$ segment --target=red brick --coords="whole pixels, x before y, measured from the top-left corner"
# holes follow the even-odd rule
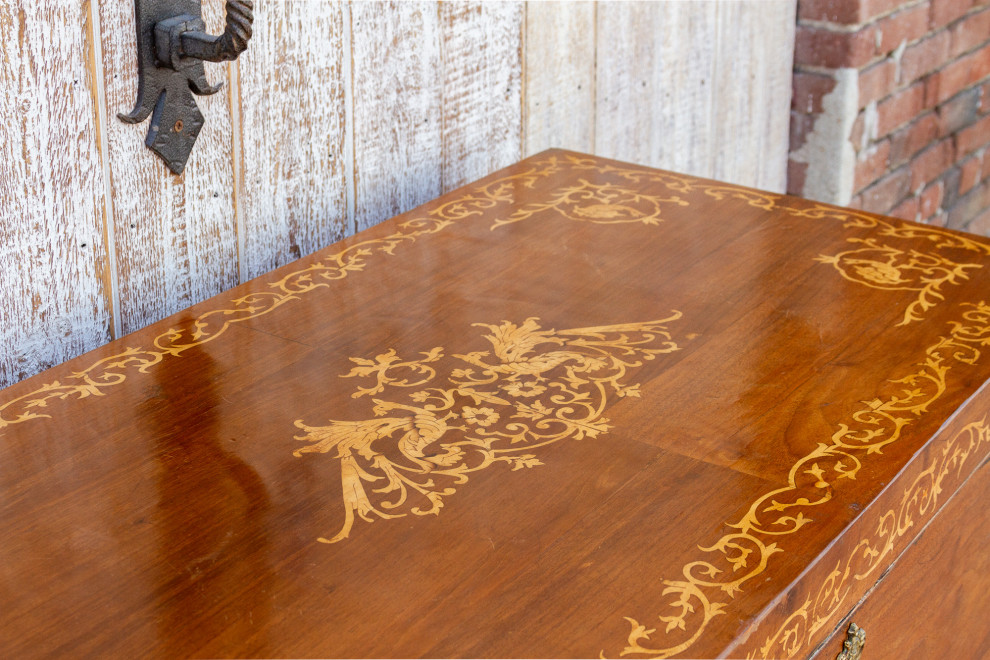
[[[799,0],[798,5],[798,20],[818,21],[829,22],[840,25],[854,25],[868,22],[877,17],[891,12],[903,4],[906,0]]]
[[[862,6],[860,0],[801,0],[798,4],[798,20],[826,21],[838,24],[852,25],[861,22],[861,10]]]
[[[959,186],[959,192],[961,195],[965,194],[981,181],[982,177],[983,159],[980,153],[969,158],[961,163],[961,176]]]
[[[795,66],[805,65],[832,68],[854,67],[859,68],[866,64],[874,58],[876,30],[873,26],[850,32],[837,32],[825,28],[798,26],[795,37]]]
[[[979,235],[986,236],[990,236],[990,208],[988,208],[967,224],[964,229],[969,232]]]
[[[983,160],[983,169],[980,180],[990,178],[990,151],[984,153]]]
[[[792,97],[791,108],[798,112],[808,114],[816,114],[822,112],[822,98],[834,89],[836,81],[833,77],[821,74],[802,72],[795,72],[792,81]]]
[[[919,198],[919,205],[920,217],[923,219],[929,219],[940,211],[944,190],[944,183],[940,180],[923,191]]]
[[[952,228],[961,228],[982,214],[990,204],[990,181],[986,181],[958,200],[949,211],[948,226]]]
[[[886,14],[905,4],[905,0],[862,0],[862,6],[860,12],[861,22],[866,22],[884,14]],[[929,4],[926,0],[925,5]]]
[[[952,138],[941,141],[922,152],[913,159],[910,164],[911,174],[910,190],[917,190],[940,177],[955,162],[955,151]]]
[[[849,142],[854,145],[860,145],[864,143],[865,117],[865,110],[860,110],[851,128],[849,138]]]
[[[972,0],[932,0],[931,5],[931,10],[930,25],[932,29],[936,29],[949,23],[966,14],[972,6]]]
[[[960,197],[958,192],[961,175],[961,171],[959,167],[952,167],[942,178],[944,185],[944,189],[942,205],[943,209],[949,209],[955,204]]]
[[[898,218],[911,221],[918,220],[919,202],[918,197],[914,196],[908,198],[902,202],[896,207],[889,212],[889,215]]]
[[[862,159],[857,161],[856,166],[853,190],[857,191],[865,188],[882,177],[887,170],[888,160],[890,149],[890,143],[885,140],[871,148],[871,152]]]
[[[964,89],[990,75],[990,44],[952,62],[939,71],[933,76],[935,100],[940,103],[950,98]]]
[[[908,167],[902,167],[875,184],[862,193],[862,208],[867,211],[881,214],[886,213],[895,207],[909,194],[910,174]]]
[[[949,31],[951,37],[950,56],[954,58],[977,47],[990,39],[990,8],[972,14],[952,26]]]
[[[921,78],[930,72],[944,65],[947,60],[951,44],[951,35],[946,31],[941,31],[930,36],[907,48],[901,57],[901,83],[909,83]]]
[[[806,178],[808,163],[800,163],[789,159],[787,174],[787,193],[794,195],[803,195]]]
[[[812,130],[817,116],[798,113],[792,111],[791,114],[789,149],[792,151],[799,149],[806,143],[807,136]]]
[[[859,104],[861,108],[873,101],[879,100],[889,95],[897,86],[897,64],[888,58],[859,73]]]
[[[989,81],[983,85],[980,93],[981,99],[980,112],[983,113],[990,112],[990,81]]]
[[[876,25],[880,36],[879,54],[887,54],[897,49],[902,42],[910,43],[924,36],[928,32],[929,14],[928,5],[920,4],[897,12],[877,21]]]
[[[990,115],[986,115],[976,123],[958,132],[955,137],[957,152],[962,156],[974,151],[984,145],[990,143]]]
[[[936,139],[938,132],[938,126],[934,113],[929,113],[914,121],[913,123],[891,135],[891,151],[890,155],[891,167],[898,167],[910,159],[920,150]]]
[[[951,134],[973,123],[977,119],[980,102],[980,88],[974,87],[962,92],[937,108],[937,114],[939,125],[939,136],[943,137]]]
[[[852,209],[861,210],[863,207],[863,200],[861,195],[855,195],[849,202],[845,207]]]
[[[878,118],[877,135],[882,136],[887,135],[900,126],[912,120],[925,110],[925,86],[921,83],[917,83],[912,86],[891,96],[877,106]]]

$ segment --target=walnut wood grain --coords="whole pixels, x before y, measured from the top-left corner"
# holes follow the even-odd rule
[[[0,393],[0,650],[4,655],[347,656],[639,657],[808,656],[987,454],[990,365],[990,245],[978,237],[558,150],[537,155]],[[836,566],[852,567],[833,608],[815,608]],[[918,522],[884,535],[889,510]],[[928,477],[939,484],[927,499],[910,495]]]
[[[990,554],[985,550],[990,534],[990,520],[985,513],[990,491],[990,463],[985,462],[902,556],[897,565],[869,595],[868,599],[852,612],[851,619],[867,631],[868,646],[864,648],[864,656],[877,659],[919,657],[983,658],[990,646],[990,628],[985,623],[985,613],[990,607],[990,592],[987,588],[986,577],[990,572]],[[822,647],[819,658],[832,660],[841,648],[841,635]]]

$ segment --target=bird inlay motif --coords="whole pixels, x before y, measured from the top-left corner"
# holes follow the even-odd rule
[[[350,358],[356,365],[344,378],[375,378],[375,384],[357,389],[352,398],[371,396],[373,418],[355,421],[333,420],[322,426],[311,426],[298,419],[294,424],[303,432],[295,438],[308,444],[294,451],[297,457],[310,453],[329,454],[340,463],[344,521],[335,536],[318,539],[325,543],[337,543],[350,535],[357,518],[367,521],[439,513],[448,497],[474,473],[501,462],[516,470],[542,465],[534,450],[567,439],[594,438],[612,428],[603,414],[611,399],[640,396],[640,385],[626,382],[630,371],[659,356],[679,350],[666,326],[682,316],[676,311],[663,320],[563,330],[543,329],[535,317],[520,323],[474,324],[490,331],[484,335],[492,349],[445,357],[443,347],[436,347],[411,360],[402,360],[393,349],[372,358]],[[438,366],[457,360],[445,378],[438,377]],[[405,394],[392,389],[389,397],[374,397],[389,388],[408,388]]]

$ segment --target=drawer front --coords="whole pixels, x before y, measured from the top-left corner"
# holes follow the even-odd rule
[[[841,651],[851,621],[867,632],[862,658],[869,660],[889,658],[983,658],[990,654],[990,626],[986,614],[990,607],[990,518],[986,514],[986,504],[990,499],[990,462],[984,462],[940,513],[814,656],[821,660],[833,660]]]

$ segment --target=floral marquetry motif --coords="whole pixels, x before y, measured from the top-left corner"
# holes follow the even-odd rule
[[[966,263],[960,264],[935,254],[922,253],[916,250],[905,250],[879,243],[874,239],[847,239],[852,243],[861,247],[831,256],[821,255],[817,260],[825,264],[831,265],[846,279],[872,288],[881,289],[919,292],[917,300],[908,306],[899,325],[921,320],[924,314],[945,298],[941,291],[944,286],[958,283],[968,278],[968,271],[981,268],[982,264]]]
[[[963,622],[922,631],[922,620],[880,625],[883,612],[903,612],[922,596],[990,609],[990,582],[978,564],[990,446],[990,246],[982,238],[739,186],[557,150],[534,156],[0,392],[0,657],[81,655],[99,657],[659,657],[798,658],[839,653],[850,620],[869,630],[877,653],[896,629],[900,648],[951,634],[956,658],[985,647],[985,633]],[[905,578],[920,570],[928,580],[925,590]],[[880,603],[871,595],[884,591],[907,596]],[[944,561],[922,554],[935,545]]]
[[[565,330],[542,329],[538,319],[530,318],[519,325],[505,321],[499,325],[475,324],[490,331],[484,335],[492,349],[454,355],[444,363],[449,369],[440,377],[434,364],[444,357],[440,347],[425,353],[422,360],[402,361],[393,349],[372,359],[350,358],[359,365],[344,377],[375,377],[377,385],[359,388],[353,397],[383,393],[387,387],[425,387],[400,398],[398,391],[373,399],[372,420],[332,421],[326,426],[311,426],[298,419],[295,425],[304,431],[296,439],[310,444],[295,451],[296,457],[309,453],[331,453],[340,463],[345,519],[339,532],[321,542],[334,543],[349,537],[356,517],[368,521],[414,515],[439,514],[445,500],[474,473],[500,463],[514,470],[542,465],[537,449],[560,441],[593,438],[611,429],[604,412],[611,399],[640,395],[639,384],[628,382],[629,371],[660,355],[679,350],[666,325],[680,318],[678,311],[663,320]],[[391,370],[410,371],[421,377],[413,383],[388,375]]]

